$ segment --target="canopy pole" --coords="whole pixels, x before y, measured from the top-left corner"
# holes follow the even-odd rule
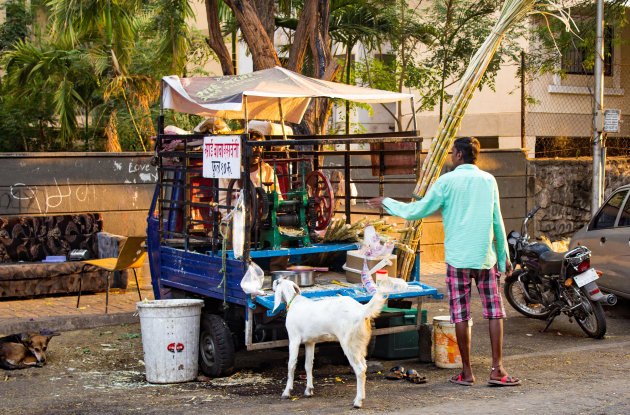
[[[247,96],[245,95],[243,96],[244,108],[244,130],[245,134],[248,134],[249,133],[248,124],[248,115],[247,100]]]
[[[163,98],[164,82],[162,79],[160,82],[160,92],[159,96],[160,102],[160,111],[159,115],[162,116],[163,116],[164,111]]]
[[[417,123],[415,107],[414,99],[412,96],[410,99],[411,104],[411,108],[413,120],[413,125],[414,131],[417,131]]]
[[[287,140],[287,136],[286,134],[284,118],[283,113],[282,105],[281,101],[281,97],[278,97],[278,102],[280,118],[282,131],[283,137],[286,141]]]

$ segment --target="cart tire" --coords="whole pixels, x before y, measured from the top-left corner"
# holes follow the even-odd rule
[[[199,343],[199,366],[202,373],[209,377],[218,377],[227,376],[231,374],[234,368],[235,353],[232,335],[226,323],[219,315],[204,313],[201,317],[201,323]]]

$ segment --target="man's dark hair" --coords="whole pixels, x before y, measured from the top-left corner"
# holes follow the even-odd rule
[[[462,137],[457,139],[453,142],[454,147],[457,151],[462,153],[464,163],[469,164],[475,164],[477,160],[480,149],[480,145],[479,141],[475,138],[471,137]]]

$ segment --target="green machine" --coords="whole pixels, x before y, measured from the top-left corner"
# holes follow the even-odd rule
[[[327,177],[317,171],[312,171],[308,175],[304,175],[305,163],[310,159],[272,159],[267,162],[274,167],[275,181],[280,183],[281,189],[284,180],[285,188],[281,198],[277,191],[266,191],[260,187],[256,190],[258,205],[263,208],[258,210],[258,227],[260,234],[258,241],[258,247],[262,249],[279,249],[284,241],[298,241],[304,246],[311,246],[310,230],[320,230],[325,229],[333,215],[332,208],[334,204],[332,187]],[[293,175],[289,174],[289,163],[301,163],[301,175]],[[268,188],[274,183],[263,183],[263,186]]]

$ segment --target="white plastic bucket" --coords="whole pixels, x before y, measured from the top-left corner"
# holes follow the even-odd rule
[[[433,319],[433,336],[432,359],[437,367],[444,368],[462,368],[461,358],[456,337],[455,324],[450,322],[450,316],[435,316]],[[472,320],[468,320],[468,329],[470,333],[472,325]]]
[[[196,379],[198,372],[198,361],[200,317],[203,300],[189,299],[171,299],[135,303],[139,312],[147,380],[151,383],[177,383],[190,381]]]

